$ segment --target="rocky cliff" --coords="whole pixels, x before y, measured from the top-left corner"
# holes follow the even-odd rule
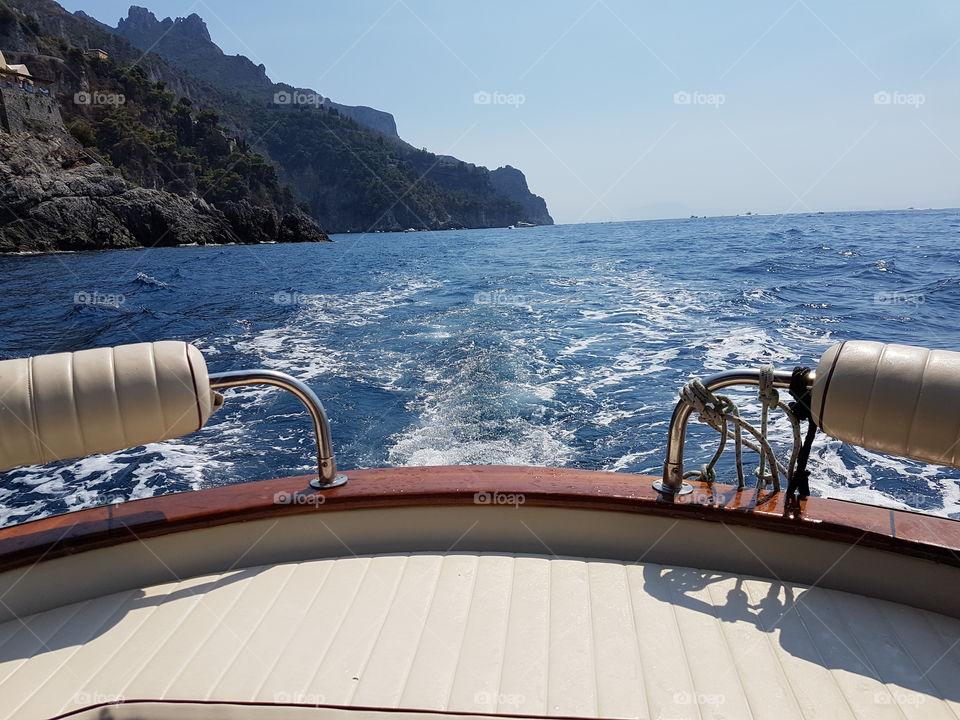
[[[545,200],[541,197],[534,194],[529,190],[525,176],[520,170],[508,165],[490,172],[490,180],[495,190],[500,194],[516,202],[521,208],[527,221],[540,225],[553,225],[553,219],[549,214]]]
[[[394,150],[390,163],[406,162],[420,170],[423,177],[448,194],[476,193],[474,206],[454,200],[446,212],[411,208],[411,213],[395,207],[374,210],[373,217],[359,217],[341,207],[331,214],[329,198],[336,191],[311,174],[330,173],[331,167],[319,162],[309,170],[289,167],[282,161],[283,149],[266,151],[279,160],[285,177],[291,181],[298,196],[317,210],[314,215],[326,227],[346,230],[460,227],[484,227],[508,225],[521,221],[542,224],[553,224],[543,199],[530,192],[522,172],[509,166],[491,173],[484,168],[474,174],[476,166],[451,157],[440,157],[430,154],[428,163],[418,163],[423,154],[399,138],[395,121],[391,114],[368,107],[341,105],[312,89],[271,82],[262,65],[256,65],[244,56],[228,56],[213,42],[204,21],[196,13],[184,18],[158,20],[147,8],[132,6],[115,31],[140,49],[155,52],[174,65],[195,74],[219,88],[230,90],[286,110],[306,113],[324,111],[354,120],[360,125],[385,136]],[[300,117],[301,131],[315,131],[316,123],[307,117]],[[497,196],[504,199],[500,208],[493,207]],[[484,178],[478,187],[477,177]],[[327,131],[332,122],[327,118]]]
[[[493,182],[501,173],[411,147],[397,136],[393,116],[371,108],[348,108],[325,98],[322,103],[275,102],[277,93],[311,92],[270,81],[263,68],[240,56],[227,56],[216,46],[200,16],[159,20],[149,11],[134,7],[116,29],[81,13],[70,14],[51,0],[13,0],[13,21],[0,19],[0,45],[11,62],[25,62],[52,81],[66,125],[81,144],[96,150],[132,184],[185,197],[202,197],[230,224],[230,233],[245,232],[242,241],[284,240],[310,234],[298,205],[328,232],[497,227],[523,222],[551,222],[542,200],[528,192],[521,172],[514,171],[510,182]],[[78,103],[75,98],[98,93],[125,97],[120,105]],[[106,61],[85,56],[83,48],[103,48],[110,55]],[[139,50],[133,43],[155,42],[161,54]]]
[[[198,197],[186,197],[159,190],[137,187],[123,178],[118,170],[102,164],[61,138],[25,134],[0,134],[0,252],[32,252],[255,242],[271,240],[325,240],[308,218],[294,213],[284,218],[265,208],[257,208],[245,202],[228,204],[220,209]]]
[[[51,81],[51,94],[29,93],[15,87],[0,92],[24,97],[34,104],[42,98],[57,104],[61,113],[45,113],[45,127],[35,122],[3,123],[29,132],[3,136],[4,185],[6,216],[0,228],[0,247],[7,252],[193,243],[317,241],[329,239],[294,200],[291,191],[279,182],[276,170],[266,159],[230,138],[215,112],[195,110],[188,99],[169,90],[164,81],[152,81],[143,66],[119,64],[139,51],[90,20],[73,16],[48,0],[25,0],[19,11],[0,12],[0,44],[9,62],[26,62],[35,76]],[[216,99],[216,93],[197,79],[170,69],[155,55],[143,58],[195,93]],[[105,60],[86,56],[81,48],[101,47],[116,55]],[[4,97],[3,109],[6,116],[20,112],[12,98]]]

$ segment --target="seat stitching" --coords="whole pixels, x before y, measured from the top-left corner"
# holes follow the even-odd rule
[[[839,363],[840,358],[847,341],[843,341],[838,350],[826,379],[821,402],[820,417],[820,428],[826,432],[830,432],[825,428],[826,420],[826,407],[829,394],[829,389],[835,370]]]
[[[198,418],[198,425],[197,430],[202,429],[204,422],[200,401],[200,391],[197,382],[196,375],[189,351],[189,345],[185,343],[184,345],[184,349],[187,362],[190,371],[194,389],[195,400],[197,408]]]
[[[855,444],[864,447],[864,433],[867,420],[871,413],[870,413],[873,403],[873,398],[876,387],[877,376],[881,367],[887,347],[887,345],[883,345],[875,363],[871,386],[866,396],[867,400],[862,413],[859,437]]]
[[[920,400],[923,390],[924,382],[931,357],[933,353],[930,349],[926,349],[926,357],[922,368],[920,374],[913,410],[910,417],[910,422],[907,430],[906,443],[904,449],[905,453],[913,447],[912,440],[913,431],[916,425],[916,416],[920,406]]]
[[[34,370],[33,365],[34,357],[27,358],[28,367],[27,380],[28,407],[33,433],[33,438],[37,455],[42,461],[48,461],[56,459],[52,457],[48,459],[44,451],[45,445],[41,440],[38,420],[37,415],[37,406],[34,391]]]

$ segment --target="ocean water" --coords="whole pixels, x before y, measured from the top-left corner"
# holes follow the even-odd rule
[[[332,244],[205,247],[0,258],[0,358],[161,339],[186,339],[203,349],[212,372],[260,366],[288,372],[308,382],[326,403],[340,468],[457,464],[529,464],[657,474],[661,471],[665,434],[678,389],[688,378],[734,367],[814,365],[825,348],[843,339],[873,339],[960,350],[960,210],[716,218],[475,231],[337,236]],[[313,438],[299,403],[279,390],[252,388],[229,391],[225,408],[199,433],[167,443],[0,475],[0,523],[8,524],[94,505],[170,492],[312,472]],[[817,494],[960,518],[960,473],[853,448],[820,435],[811,458],[812,487]],[[708,459],[715,435],[700,425],[693,428],[686,461],[691,468]],[[759,411],[754,391],[736,394],[747,417]],[[784,422],[776,422],[772,434],[779,443],[790,435]]]

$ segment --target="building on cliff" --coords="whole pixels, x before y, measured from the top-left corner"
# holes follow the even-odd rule
[[[8,64],[2,52],[0,52],[0,130],[8,133],[31,132],[63,134],[65,130],[58,104],[52,92],[50,81],[32,76],[25,64]]]

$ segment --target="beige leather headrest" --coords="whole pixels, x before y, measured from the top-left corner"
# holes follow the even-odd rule
[[[829,348],[819,362],[812,391],[811,408],[814,419],[823,431],[834,438],[872,450],[947,466],[960,467],[960,352],[867,341],[848,341]]]
[[[222,402],[222,397],[210,389],[204,357],[195,347],[180,341],[164,341],[0,361],[0,470],[120,450],[185,435],[200,429]]]

